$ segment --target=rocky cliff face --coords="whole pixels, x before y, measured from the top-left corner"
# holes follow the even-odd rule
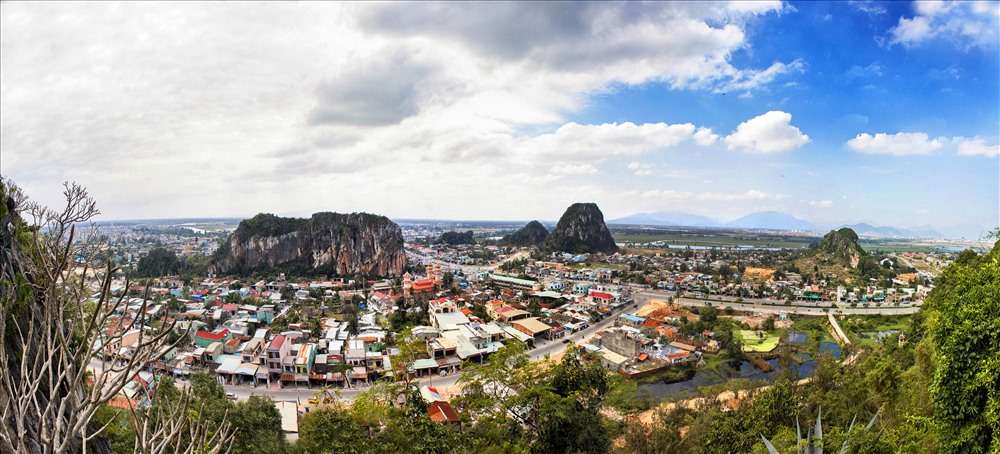
[[[268,214],[261,214],[241,222],[237,229],[214,255],[210,272],[244,274],[255,271],[278,270],[296,273],[321,273],[341,275],[363,272],[371,276],[400,276],[406,264],[401,228],[384,216],[362,213],[343,214],[324,212],[314,214],[310,219],[282,218]]]
[[[523,247],[541,244],[548,238],[549,232],[542,224],[537,221],[531,221],[523,227],[515,232],[505,236],[501,239],[500,243]]]
[[[595,203],[577,203],[570,206],[562,216],[556,227],[548,237],[542,247],[549,251],[562,251],[576,254],[597,252],[604,253],[612,253],[617,252],[618,248],[605,224],[603,214]]]

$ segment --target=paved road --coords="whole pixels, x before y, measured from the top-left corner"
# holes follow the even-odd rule
[[[684,297],[674,299],[675,303],[683,306],[694,307],[704,307],[710,304],[716,308],[731,307],[738,311],[746,311],[770,314],[792,313],[806,315],[816,315],[821,316],[831,312],[837,314],[864,315],[906,315],[916,313],[920,308],[920,302],[913,306],[896,306],[884,305],[880,307],[862,307],[850,308],[845,305],[835,308],[825,305],[818,305],[799,302],[794,302],[790,305],[784,306],[784,302],[772,300],[746,300],[742,303],[734,302],[735,297],[719,296],[713,295],[710,300]],[[643,291],[636,294],[636,301],[647,302],[651,299],[656,300],[665,300],[669,297],[674,297],[674,292]]]

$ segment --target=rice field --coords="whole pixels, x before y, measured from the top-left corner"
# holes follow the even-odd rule
[[[776,334],[771,334],[764,332],[764,338],[757,337],[757,331],[753,330],[740,330],[733,333],[741,338],[744,352],[769,352],[775,349],[778,345],[780,341],[780,335]]]

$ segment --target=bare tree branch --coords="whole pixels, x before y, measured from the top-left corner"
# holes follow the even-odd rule
[[[77,226],[99,215],[95,202],[79,184],[65,183],[66,206],[59,213],[28,201],[13,183],[0,177],[0,196],[5,209],[0,224],[0,338],[4,342],[0,352],[0,452],[53,453],[87,449],[87,442],[94,440],[109,426],[93,427],[92,420],[96,411],[122,392],[144,366],[159,359],[165,348],[176,347],[180,341],[170,343],[167,338],[176,325],[171,323],[151,332],[144,322],[150,303],[147,293],[130,321],[122,323],[128,304],[125,294],[115,297],[110,291],[117,268],[109,261],[95,267],[100,246],[94,227],[85,236],[78,233]],[[228,424],[212,425],[187,415],[189,396],[180,410],[167,413],[130,412],[137,431],[136,452],[227,452],[234,436]],[[130,347],[131,353],[126,359],[115,357],[121,347]],[[128,335],[138,329],[137,340],[131,345],[123,345]],[[88,369],[94,362],[92,387],[87,387]],[[182,445],[181,439],[196,443],[198,447]],[[32,222],[24,222],[19,213],[26,213]]]

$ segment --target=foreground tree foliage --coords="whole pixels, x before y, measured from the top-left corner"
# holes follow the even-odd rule
[[[618,444],[622,452],[690,452],[694,453],[769,452],[759,436],[765,436],[779,453],[798,453],[796,429],[798,420],[803,436],[815,423],[822,408],[822,437],[818,445],[831,452],[893,453],[1000,453],[1000,390],[1000,244],[982,257],[968,250],[937,279],[937,286],[902,338],[888,337],[876,351],[862,352],[855,363],[847,366],[825,355],[819,357],[814,376],[806,383],[793,384],[790,378],[782,378],[771,387],[754,391],[750,397],[740,399],[730,411],[722,411],[736,401],[708,399],[694,411],[684,408],[654,410],[652,424],[630,419]],[[865,428],[877,413],[870,429]]]
[[[942,452],[991,453],[1000,452],[1000,262],[1000,241],[991,253],[983,257],[963,256],[939,278],[940,286],[928,303],[932,312],[928,319],[930,341],[934,344],[937,365],[930,388],[931,399],[934,403],[934,419],[940,429]]]
[[[110,262],[100,263],[102,244],[94,237],[78,238],[75,225],[87,222],[100,212],[85,190],[74,184],[65,184],[66,205],[60,212],[31,203],[20,189],[4,178],[0,180],[0,317],[0,390],[0,452],[39,453],[80,451],[111,452],[111,446],[103,432],[108,427],[95,424],[95,414],[130,382],[146,363],[157,359],[173,326],[156,331],[139,330],[139,341],[131,357],[125,363],[94,359],[104,345],[120,343],[125,333],[142,327],[138,318],[114,333],[103,333],[125,300],[111,295],[110,288],[116,269]],[[158,413],[133,411],[130,421],[135,437],[133,447],[134,452],[228,452],[231,428],[224,420],[214,424],[210,434],[206,423],[182,411]],[[189,403],[194,399],[182,392],[182,401]],[[108,421],[122,421],[115,414]],[[186,435],[191,442],[178,443]]]

